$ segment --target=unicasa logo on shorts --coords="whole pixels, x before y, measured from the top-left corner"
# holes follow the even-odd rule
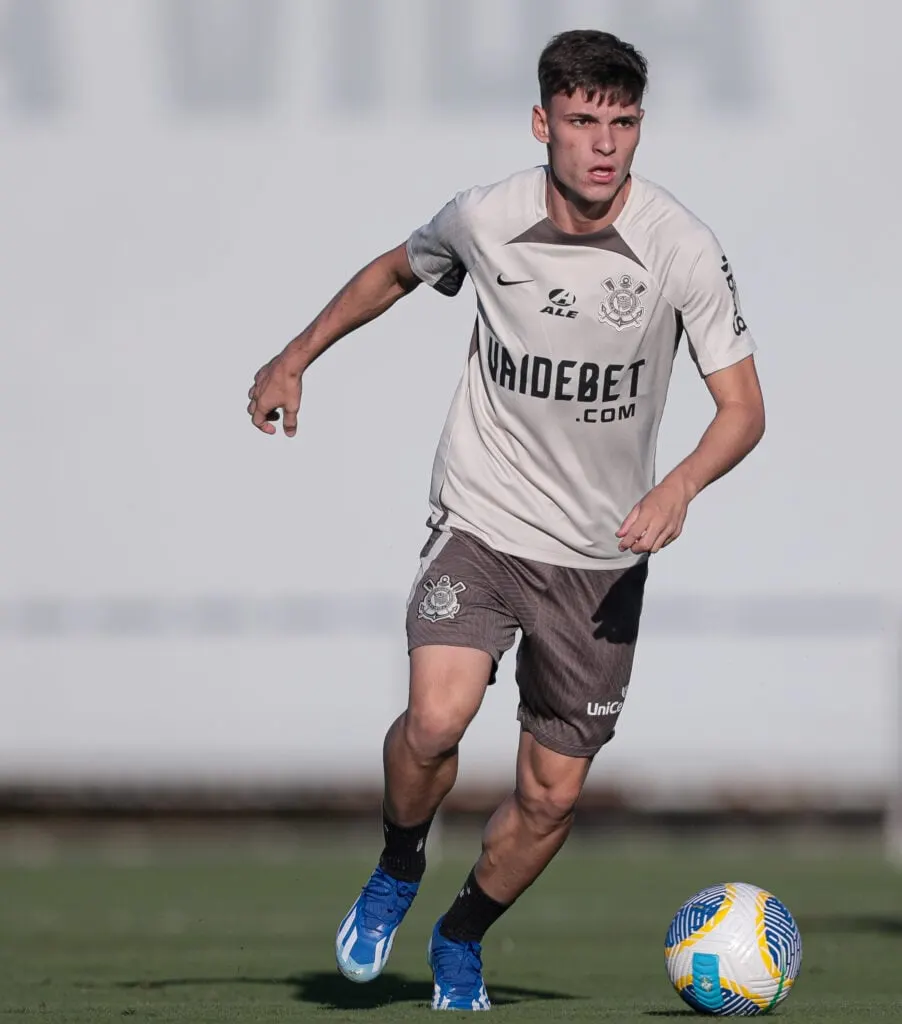
[[[591,717],[600,717],[619,714],[623,707],[627,693],[628,685],[621,688],[621,697],[624,699],[612,701],[602,704],[595,702],[589,702],[587,705],[587,714]]]

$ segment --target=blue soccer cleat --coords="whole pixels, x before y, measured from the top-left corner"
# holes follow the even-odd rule
[[[416,894],[420,884],[396,880],[377,867],[340,925],[336,937],[336,959],[339,970],[346,978],[359,983],[371,982],[382,972],[388,960],[396,932]]]
[[[462,942],[449,939],[440,934],[441,918],[434,927],[427,951],[427,960],[433,972],[434,986],[432,1010],[459,1010],[474,1011],[489,1010],[491,1006],[482,977],[481,945],[476,942]]]

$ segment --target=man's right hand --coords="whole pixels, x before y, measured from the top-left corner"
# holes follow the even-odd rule
[[[385,312],[399,299],[417,287],[420,281],[411,268],[405,242],[378,257],[360,271],[341,289],[308,327],[277,356],[259,370],[248,393],[250,401],[247,410],[254,425],[263,432],[271,435],[277,432],[273,423],[279,419],[279,409],[284,410],[283,429],[286,436],[293,437],[297,429],[297,417],[301,396],[301,377],[305,368],[335,341]]]
[[[277,433],[273,422],[279,419],[279,409],[283,410],[283,430],[286,436],[293,437],[297,429],[297,418],[301,397],[301,379],[302,367],[284,351],[258,370],[248,394],[250,400],[247,409],[254,425],[263,432],[271,435]]]

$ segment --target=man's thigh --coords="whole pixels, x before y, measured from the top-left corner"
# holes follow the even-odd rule
[[[483,651],[467,647],[440,645],[426,645],[410,651],[410,676],[406,720],[408,738],[434,755],[450,749],[459,742],[480,707],[493,672],[493,663],[490,655]]]
[[[647,561],[628,568],[616,570],[593,570],[557,569],[547,590],[541,595],[535,628],[522,638],[517,658],[517,680],[520,690],[519,718],[524,729],[533,734],[540,743],[564,755],[592,757],[612,736],[627,694],[630,681],[647,574]]]

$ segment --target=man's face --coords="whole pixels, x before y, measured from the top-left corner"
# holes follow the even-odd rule
[[[606,97],[589,100],[584,91],[578,89],[571,98],[561,92],[552,96],[546,108],[536,106],[533,110],[533,133],[538,140],[548,146],[550,164],[558,180],[587,205],[609,203],[619,191],[629,173],[634,154],[640,138],[640,128],[643,112],[638,101],[632,104],[608,103]]]

